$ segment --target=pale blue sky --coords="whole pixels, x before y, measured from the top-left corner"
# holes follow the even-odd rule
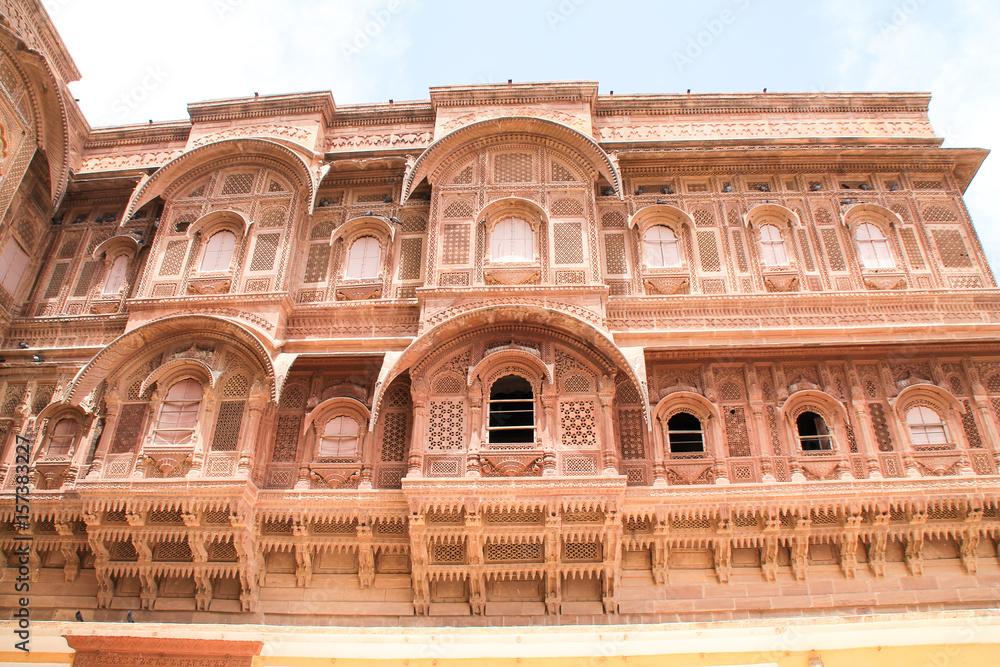
[[[739,92],[780,91],[931,91],[931,121],[948,146],[1000,147],[1000,132],[995,111],[1000,105],[1000,3],[989,0],[828,0],[806,3],[787,0],[711,0],[698,2],[575,0],[507,0],[500,2],[441,0],[372,0],[313,2],[298,0],[174,0],[154,3],[131,0],[43,0],[84,77],[71,86],[89,120],[94,126],[186,118],[187,102],[260,94],[330,90],[339,104],[427,99],[429,86],[507,81],[587,80],[599,82],[601,93]],[[965,197],[992,265],[1000,268],[1000,209],[990,197],[1000,181],[1000,156],[989,157]]]

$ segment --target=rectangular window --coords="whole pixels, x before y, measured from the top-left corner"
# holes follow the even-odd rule
[[[10,295],[15,295],[29,263],[29,256],[16,241],[10,238],[0,259],[0,284]]]

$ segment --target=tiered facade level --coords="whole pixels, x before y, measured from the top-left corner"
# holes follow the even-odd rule
[[[40,8],[6,1],[0,36],[0,253],[0,434],[0,547],[7,559],[0,604],[15,609],[16,547],[29,538],[33,619],[119,621],[129,609],[142,621],[219,629],[229,624],[454,626],[620,624],[888,614],[985,614],[999,602],[1000,295],[961,198],[986,151],[940,148],[922,94],[601,95],[591,82],[431,88],[429,101],[339,107],[328,92],[191,103],[188,121],[90,129],[65,88],[78,75]],[[17,435],[31,440],[30,521],[15,518]]]

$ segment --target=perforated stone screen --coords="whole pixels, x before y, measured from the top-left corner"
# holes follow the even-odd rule
[[[532,178],[532,159],[530,154],[524,153],[507,153],[495,155],[494,160],[494,181],[498,183],[515,183],[530,182]]]
[[[250,267],[250,271],[270,271],[273,267],[276,252],[280,238],[280,234],[274,233],[258,235],[256,242],[253,257]]]

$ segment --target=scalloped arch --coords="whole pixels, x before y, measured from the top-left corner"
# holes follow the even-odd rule
[[[485,137],[505,134],[534,136],[558,142],[580,154],[595,173],[602,175],[612,184],[618,197],[622,199],[621,180],[617,166],[594,139],[567,125],[546,119],[528,116],[505,116],[481,121],[463,126],[436,140],[421,153],[404,179],[401,203],[405,203],[415,187],[425,178],[433,182],[440,168],[461,148]]]

